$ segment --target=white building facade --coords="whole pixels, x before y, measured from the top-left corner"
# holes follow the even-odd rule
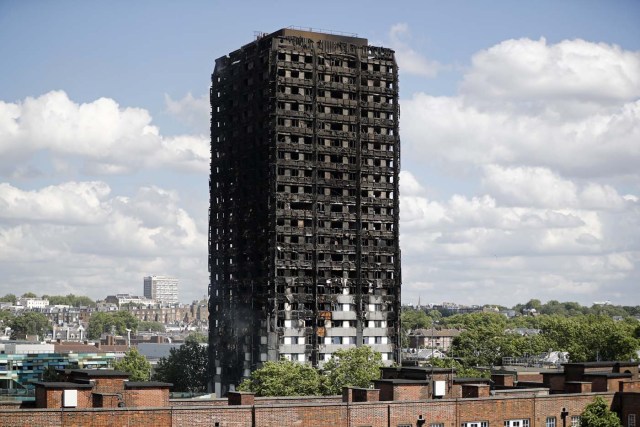
[[[165,276],[149,276],[144,278],[144,295],[146,298],[154,300],[159,303],[168,304],[178,304],[178,279],[176,278]]]

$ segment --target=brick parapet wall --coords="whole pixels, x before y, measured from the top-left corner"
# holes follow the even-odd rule
[[[157,388],[153,389],[145,388],[139,389],[127,389],[124,394],[124,399],[127,407],[165,407],[169,406],[169,388]]]
[[[306,398],[298,398],[298,404],[289,404],[222,406],[209,405],[195,406],[178,406],[159,408],[68,409],[62,410],[0,410],[0,426],[74,426],[101,426],[122,425],[147,427],[151,425],[174,426],[196,426],[201,425],[214,426],[217,422],[220,427],[229,426],[310,426],[361,426],[384,427],[390,425],[413,424],[421,414],[428,425],[432,423],[442,423],[447,427],[458,427],[462,422],[477,421],[489,421],[489,427],[502,427],[505,419],[530,419],[530,427],[545,427],[546,416],[555,416],[559,424],[561,408],[566,408],[570,415],[577,415],[597,396],[601,396],[611,405],[615,393],[591,393],[581,395],[572,394],[531,397],[495,397],[475,399],[453,399],[394,402],[342,403],[304,403]],[[640,404],[640,393],[624,393],[617,400],[629,408],[626,413],[636,413]]]

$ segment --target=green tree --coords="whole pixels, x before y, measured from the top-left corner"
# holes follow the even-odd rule
[[[0,325],[7,325],[9,322],[14,316],[9,310],[0,310]]]
[[[456,327],[464,329],[471,329],[487,327],[488,328],[500,328],[504,329],[507,325],[507,320],[505,316],[498,313],[494,313],[476,312],[478,313],[462,314],[458,314],[444,318],[442,321],[443,325],[447,327]]]
[[[35,293],[29,292],[27,292],[22,295],[22,298],[37,298],[37,295]]]
[[[593,402],[587,405],[581,415],[580,427],[620,427],[622,426],[621,422],[616,413],[610,410],[609,406],[603,398],[599,396],[596,396]]]
[[[458,361],[452,358],[431,358],[427,361],[429,365],[439,368],[451,368],[455,369],[457,377],[474,378],[487,378],[491,375],[489,371],[480,371],[474,368],[466,367]]]
[[[331,359],[324,364],[322,371],[325,377],[323,383],[324,394],[330,395],[341,394],[343,386],[350,386],[368,388],[373,380],[380,378],[380,368],[383,366],[381,353],[374,351],[370,346],[362,346],[348,349],[340,349],[333,353]]]
[[[141,321],[138,323],[137,330],[140,331],[165,332],[165,327],[162,323],[158,322],[148,321]]]
[[[15,305],[17,301],[17,297],[13,294],[9,293],[11,294],[7,294],[2,297],[0,297],[0,302],[9,302],[13,305]]]
[[[634,357],[640,345],[639,341],[634,336],[634,329],[635,325],[631,322],[624,322],[613,321],[610,317],[589,315],[568,317],[560,316],[545,316],[541,319],[541,328],[544,336],[548,337],[550,348],[569,352],[570,360],[574,362],[605,360],[628,360]]]
[[[454,339],[452,345],[450,352],[463,361],[464,366],[468,367],[481,366],[488,366],[500,363],[504,350],[503,346],[506,336],[504,328],[499,325],[482,325],[473,328],[467,329]]]
[[[191,339],[187,339],[184,344],[177,348],[171,349],[168,358],[161,358],[156,367],[156,372],[154,378],[159,381],[168,382],[173,384],[173,391],[190,392],[205,392],[207,388],[208,358],[207,347]]]
[[[321,377],[317,370],[306,364],[296,362],[283,359],[279,361],[266,361],[261,368],[253,372],[249,378],[244,380],[238,388],[241,391],[250,391],[255,392],[257,396],[298,396],[319,395],[321,391]]]
[[[102,333],[110,333],[113,329],[118,334],[123,336],[127,334],[127,329],[136,330],[139,322],[131,313],[124,311],[119,311],[114,313],[97,312],[91,316],[87,330],[87,335],[89,339],[99,339]]]
[[[131,348],[121,360],[117,361],[114,365],[115,370],[123,371],[129,373],[131,381],[147,381],[150,379],[151,369],[151,365],[143,355],[139,353],[136,348]]]
[[[401,325],[404,330],[413,330],[423,328],[428,328],[433,324],[433,319],[429,316],[422,310],[407,309],[403,309],[401,313]]]
[[[65,296],[61,296],[53,295],[51,296],[47,295],[43,295],[42,298],[48,300],[51,305],[68,305],[74,307],[78,307],[82,306],[93,307],[95,306],[95,302],[88,297],[84,296],[77,296],[73,294],[69,294]]]
[[[203,332],[193,331],[195,332],[191,332],[187,337],[186,340],[192,340],[199,343],[208,343],[208,336],[202,333]]]
[[[37,335],[42,339],[49,329],[50,323],[46,316],[37,312],[26,312],[14,317],[9,320],[8,324],[11,329],[11,339],[24,339],[26,335]]]

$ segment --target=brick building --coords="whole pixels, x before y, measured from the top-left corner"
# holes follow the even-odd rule
[[[266,426],[399,427],[418,426],[441,427],[560,427],[565,421],[567,427],[579,425],[579,415],[596,396],[601,396],[620,417],[623,427],[634,427],[640,412],[640,382],[637,365],[605,363],[598,366],[582,364],[586,372],[574,377],[581,367],[569,366],[567,372],[572,381],[564,381],[565,389],[553,391],[540,383],[522,385],[512,374],[496,374],[491,380],[478,378],[457,378],[452,370],[411,367],[383,369],[382,378],[370,389],[344,388],[342,396],[318,397],[256,397],[251,393],[229,392],[227,399],[168,399],[168,384],[146,383],[128,383],[122,373],[71,372],[68,380],[60,383],[40,383],[36,407],[18,409],[18,404],[0,403],[0,426],[58,426],[67,425],[100,426],[120,425],[137,426],[159,425],[166,426]],[[618,378],[607,391],[593,392],[586,385],[595,373],[626,374],[626,378]],[[65,406],[65,390],[77,390],[68,397],[76,406]]]

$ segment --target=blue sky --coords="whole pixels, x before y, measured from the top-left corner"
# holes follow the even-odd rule
[[[372,44],[392,47],[397,51],[400,71],[402,160],[401,225],[403,256],[404,301],[514,304],[531,298],[573,300],[588,304],[597,300],[640,304],[636,287],[639,279],[640,211],[639,144],[640,3],[636,1],[406,2],[321,2],[152,2],[0,1],[0,162],[0,294],[30,290],[40,294],[79,293],[100,299],[113,292],[141,293],[143,275],[164,274],[179,276],[184,302],[206,295],[207,136],[208,116],[206,99],[214,60],[253,39],[254,31],[270,32],[291,25],[357,33]]]

